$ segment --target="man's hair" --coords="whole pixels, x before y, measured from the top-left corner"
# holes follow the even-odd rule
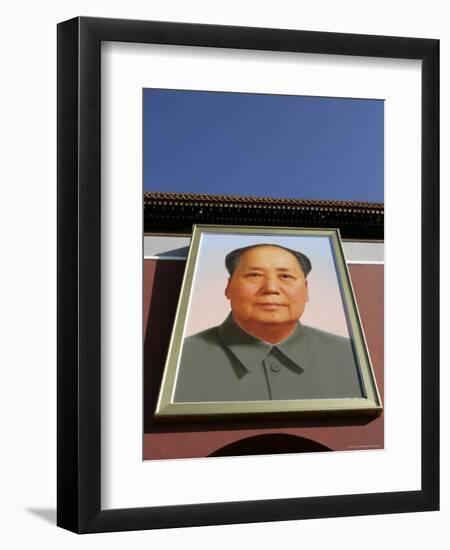
[[[278,244],[263,243],[248,246],[236,249],[227,254],[225,258],[225,265],[228,272],[231,277],[239,263],[241,256],[247,251],[254,248],[265,246],[276,247],[284,250],[292,254],[297,260],[306,278],[312,268],[309,258],[304,254],[298,251],[296,251]]]

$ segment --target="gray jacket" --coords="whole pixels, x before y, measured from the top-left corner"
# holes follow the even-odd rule
[[[350,340],[318,329],[298,324],[293,334],[279,344],[271,345],[248,334],[237,325],[230,314],[222,324],[184,339],[176,383],[174,402],[200,402],[343,398],[360,397],[364,395],[353,347]]]

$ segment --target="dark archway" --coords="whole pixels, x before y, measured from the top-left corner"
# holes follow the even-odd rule
[[[250,437],[234,442],[214,451],[209,456],[213,457],[226,456],[237,456],[247,455],[270,454],[295,453],[332,451],[333,450],[315,441],[310,439],[289,434],[282,434],[277,433],[273,434],[263,434]]]

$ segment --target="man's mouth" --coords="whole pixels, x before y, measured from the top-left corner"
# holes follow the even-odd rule
[[[285,305],[284,304],[272,303],[260,303],[256,305],[261,309],[268,311],[273,311],[283,307],[285,307]]]

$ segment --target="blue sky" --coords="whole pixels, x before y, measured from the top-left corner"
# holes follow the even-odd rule
[[[143,160],[144,190],[294,198],[371,201],[384,202],[384,101],[352,99],[173,90],[145,89],[143,95]]]

